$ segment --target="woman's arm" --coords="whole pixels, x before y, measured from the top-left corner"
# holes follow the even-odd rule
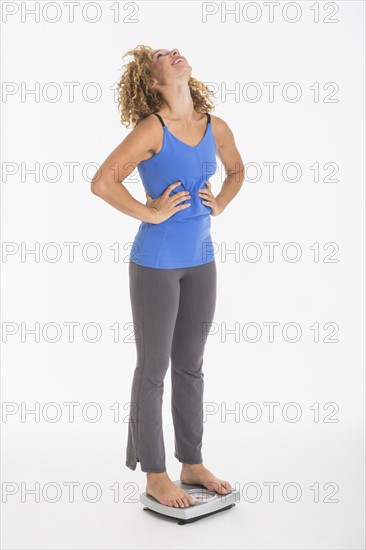
[[[245,169],[243,161],[235,143],[234,136],[231,130],[224,120],[216,116],[212,116],[213,122],[213,130],[215,139],[217,146],[217,150],[216,154],[223,164],[227,175],[222,185],[220,193],[215,197],[221,211],[223,211],[229,203],[236,195],[239,191],[243,183],[245,176]]]
[[[141,121],[111,153],[105,160],[91,180],[91,189],[92,193],[98,196],[118,210],[134,218],[150,223],[154,218],[154,213],[152,209],[133,198],[122,182],[126,178],[130,175],[140,162],[150,157],[152,153],[155,153],[159,147],[159,139],[161,142],[161,130],[159,130],[160,123],[155,116],[149,116]]]

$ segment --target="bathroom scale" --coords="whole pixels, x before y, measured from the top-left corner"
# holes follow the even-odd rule
[[[140,494],[140,501],[145,506],[142,510],[149,511],[179,519],[178,525],[182,525],[194,522],[200,519],[231,508],[240,500],[240,495],[239,491],[234,489],[229,493],[222,495],[207,489],[201,485],[189,485],[183,483],[179,480],[174,482],[178,487],[187,492],[190,496],[196,500],[196,504],[190,506],[185,508],[180,508],[161,504],[158,500],[151,496],[146,494],[146,492]]]

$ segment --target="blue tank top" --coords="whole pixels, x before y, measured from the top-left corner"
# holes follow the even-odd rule
[[[207,188],[205,182],[217,171],[216,154],[216,144],[212,130],[210,113],[206,113],[207,119],[207,126],[204,136],[196,146],[190,146],[173,135],[166,126],[161,116],[155,113],[163,127],[163,142],[160,151],[148,159],[141,161],[137,168],[146,192],[154,199],[163,193],[167,186],[178,181],[182,182],[168,196],[184,190],[190,191],[191,198],[183,201],[179,204],[190,203],[190,207],[178,211],[165,221],[158,224],[141,222],[134,240],[130,256],[130,261],[143,266],[164,269],[191,267],[211,262],[214,258],[214,252],[211,234],[211,208],[203,203],[197,191],[202,187]]]

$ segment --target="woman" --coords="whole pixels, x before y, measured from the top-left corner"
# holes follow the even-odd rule
[[[146,492],[165,505],[179,507],[194,505],[196,501],[173,483],[166,471],[162,421],[162,404],[165,375],[171,358],[172,412],[175,435],[175,457],[182,463],[181,482],[188,484],[200,484],[220,494],[226,494],[233,489],[228,482],[218,478],[204,466],[201,453],[203,429],[203,398],[204,376],[202,368],[207,326],[213,321],[216,299],[216,267],[210,231],[211,216],[218,216],[239,191],[244,179],[244,165],[235,144],[232,132],[223,120],[208,113],[214,108],[209,97],[211,93],[204,84],[191,77],[192,67],[176,48],[153,50],[147,46],[139,46],[123,55],[133,55],[134,60],[127,64],[118,86],[121,123],[135,127],[107,158],[92,180],[91,191],[120,211],[141,221],[133,246],[129,265],[130,295],[136,338],[137,360],[131,392],[131,409],[125,465],[134,471],[138,462],[147,476]],[[134,199],[121,182],[137,167],[147,194],[145,205]],[[216,172],[216,155],[222,160],[227,174],[220,193],[214,197],[208,177]]]

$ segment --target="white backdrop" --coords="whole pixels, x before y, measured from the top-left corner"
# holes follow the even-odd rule
[[[73,16],[66,2],[2,2],[2,401],[2,468],[3,512],[2,547],[8,549],[155,549],[159,548],[296,549],[364,549],[364,355],[364,91],[365,2],[77,2]],[[246,182],[222,215],[212,218],[212,235],[217,247],[218,295],[214,329],[207,342],[204,365],[206,418],[203,454],[206,467],[241,490],[241,501],[231,510],[182,528],[172,520],[144,512],[138,498],[146,483],[145,473],[125,467],[128,405],[136,358],[128,286],[129,251],[140,222],[119,212],[90,192],[90,180],[96,168],[129,132],[120,124],[115,92],[122,68],[122,54],[141,43],[156,48],[178,48],[193,68],[192,75],[213,87],[217,96],[215,113],[231,127],[246,167]],[[173,456],[173,430],[170,412],[170,369],[164,392],[164,429],[168,474],[178,481],[181,466]],[[145,203],[143,188],[136,171],[124,183],[134,197]],[[210,179],[217,194],[225,174],[222,170]]]

